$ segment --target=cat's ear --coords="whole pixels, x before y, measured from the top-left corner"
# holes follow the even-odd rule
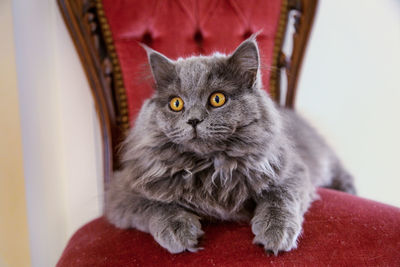
[[[173,80],[176,75],[176,71],[175,67],[174,62],[162,54],[154,50],[143,44],[140,44],[146,51],[153,76],[157,87],[163,86],[169,84]]]
[[[245,79],[247,84],[252,87],[257,80],[259,69],[260,63],[258,46],[256,40],[256,35],[252,35],[252,36],[241,43],[231,55],[228,60],[228,64],[229,64]]]

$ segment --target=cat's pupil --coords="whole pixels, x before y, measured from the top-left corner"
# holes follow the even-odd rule
[[[219,103],[220,99],[218,95],[214,97],[216,98],[214,99],[216,103]]]
[[[175,102],[175,106],[178,107],[179,107],[179,101],[177,99]]]

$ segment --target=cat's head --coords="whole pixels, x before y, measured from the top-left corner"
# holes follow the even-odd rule
[[[174,143],[182,145],[187,149],[202,153],[211,153],[217,151],[224,150],[232,140],[244,137],[248,139],[255,130],[253,126],[261,119],[265,110],[265,93],[261,92],[260,61],[258,47],[254,36],[242,42],[230,56],[217,53],[211,56],[195,56],[174,61],[153,50],[146,48],[151,69],[155,83],[155,93],[151,102],[155,104],[154,115],[157,127]]]

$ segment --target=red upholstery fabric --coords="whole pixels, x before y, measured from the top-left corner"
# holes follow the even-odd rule
[[[258,39],[259,43],[262,62],[263,66],[271,66],[273,54],[274,39],[276,35],[281,7],[281,0],[257,1],[253,0],[116,0],[103,0],[104,11],[109,24],[119,60],[127,93],[130,119],[134,118],[139,110],[144,99],[151,95],[151,82],[144,80],[143,76],[148,76],[149,72],[145,64],[147,60],[145,51],[138,45],[138,41],[146,44],[158,51],[173,59],[190,55],[209,54],[215,51],[231,53],[237,45],[252,34],[262,29]],[[268,89],[270,73],[268,67],[263,67],[263,80],[266,91]]]
[[[201,242],[204,249],[196,253],[187,252],[176,255],[170,254],[156,243],[150,235],[136,230],[120,230],[107,223],[104,218],[97,219],[84,226],[72,237],[57,266],[165,266],[270,266],[400,266],[400,209],[343,193],[325,189],[319,189],[321,199],[314,202],[311,208],[306,215],[303,233],[299,241],[298,249],[290,252],[280,254],[278,257],[266,255],[262,248],[252,244],[253,235],[247,224],[223,223],[204,226],[205,234]]]

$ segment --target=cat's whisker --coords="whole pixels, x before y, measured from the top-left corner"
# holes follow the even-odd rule
[[[182,131],[180,131],[178,132],[173,133],[167,135],[169,136],[172,137],[174,136],[178,136],[181,135]]]
[[[181,136],[181,135],[184,130],[182,129],[174,129],[171,131],[166,133],[166,136],[167,134],[168,138],[173,139],[175,139]]]
[[[177,128],[173,128],[172,130],[167,133],[172,134],[182,131],[184,129]]]
[[[210,131],[209,133],[213,135],[222,134],[226,134],[231,132],[229,131]]]
[[[229,130],[232,128],[230,127],[206,127],[207,130]]]
[[[207,129],[208,132],[229,132],[233,129],[229,128],[214,128],[210,129]]]
[[[213,127],[230,127],[228,125],[224,124],[215,124],[211,123],[210,126]]]
[[[230,131],[224,130],[222,131],[218,130],[220,131],[210,131],[207,133],[214,134],[228,134],[232,132]]]

